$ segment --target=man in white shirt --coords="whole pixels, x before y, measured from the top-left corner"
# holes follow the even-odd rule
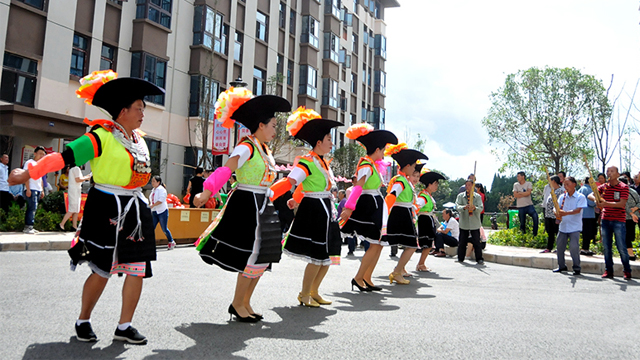
[[[526,177],[524,172],[521,171],[517,173],[517,181],[513,186],[513,194],[516,199],[516,205],[518,209],[518,213],[520,224],[520,229],[522,233],[526,233],[526,215],[532,216],[533,224],[533,235],[536,236],[538,232],[538,224],[539,222],[538,215],[533,205],[531,194],[533,187],[531,182],[526,181]]]
[[[0,158],[0,207],[6,214],[13,199],[13,197],[10,191],[8,183],[8,168],[9,158],[7,154],[3,154]]]
[[[573,264],[574,275],[580,275],[581,271],[580,260],[580,233],[582,230],[582,210],[587,207],[587,199],[582,193],[575,191],[577,183],[575,179],[571,176],[565,178],[564,184],[566,191],[558,200],[560,207],[560,212],[556,215],[561,221],[557,238],[557,254],[558,268],[552,272],[562,272],[567,270],[565,259],[565,251],[568,241]]]
[[[436,231],[435,240],[436,253],[433,255],[436,257],[446,257],[444,250],[444,246],[445,244],[451,247],[455,247],[458,246],[459,232],[459,225],[458,221],[454,218],[451,209],[445,209],[442,214],[445,224],[440,226]]]
[[[25,227],[23,232],[29,234],[34,234],[38,232],[33,229],[35,214],[38,204],[38,200],[44,197],[44,191],[43,193],[44,186],[42,178],[36,180],[30,179],[25,184],[25,198],[27,206],[25,217]],[[46,155],[44,147],[39,146],[35,148],[34,154],[34,158],[25,162],[23,169],[28,170],[29,164],[35,165],[40,159]]]

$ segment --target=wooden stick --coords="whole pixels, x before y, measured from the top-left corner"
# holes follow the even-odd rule
[[[549,175],[547,167],[545,165],[544,170],[545,172],[547,177],[548,183],[551,189],[551,195],[554,207],[556,211],[556,214],[559,215],[560,213],[560,207],[558,201],[557,196],[553,187],[551,179]]]
[[[588,161],[586,154],[583,154],[583,158],[585,163],[585,165],[589,173],[589,185],[591,188],[593,193],[596,200],[596,204],[600,203],[601,201],[601,197],[598,191],[597,186],[593,177],[592,174],[591,170],[589,166]]]
[[[476,169],[477,161],[474,161],[473,183],[468,200],[468,204],[473,205],[474,195],[476,179]],[[473,214],[473,210],[469,210],[469,216],[472,216]]]
[[[172,164],[175,165],[179,166],[186,167],[194,169],[198,168],[195,166],[189,165],[178,163],[173,162]]]

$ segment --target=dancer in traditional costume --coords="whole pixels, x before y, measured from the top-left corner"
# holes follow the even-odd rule
[[[251,134],[240,141],[231,154],[227,162],[206,179],[203,192],[197,195],[193,203],[197,206],[203,204],[226,184],[234,170],[239,184],[229,196],[225,205],[216,218],[200,237],[197,243],[197,249],[203,261],[211,265],[216,265],[225,270],[238,273],[234,298],[228,309],[229,315],[235,315],[239,322],[256,322],[262,319],[261,315],[255,313],[250,304],[251,297],[260,278],[272,262],[279,262],[281,255],[281,230],[276,212],[267,195],[270,186],[276,177],[275,162],[266,144],[276,136],[276,123],[275,112],[287,112],[291,110],[291,105],[286,99],[271,95],[253,97],[250,91],[244,88],[232,88],[219,95],[216,105],[216,118],[226,127],[231,127],[236,120],[250,130]]]
[[[439,180],[445,180],[444,176],[436,172],[431,171],[423,167],[419,180],[426,187],[418,194],[416,202],[418,210],[418,218],[417,222],[418,234],[418,241],[419,245],[422,250],[421,256],[416,267],[416,271],[430,271],[425,263],[430,251],[432,247],[438,225],[438,221],[434,211],[436,208],[436,203],[432,195],[438,188]]]
[[[145,105],[143,97],[164,94],[164,90],[149,82],[134,78],[117,78],[117,74],[110,70],[92,73],[80,81],[82,85],[76,93],[88,103],[106,110],[113,120],[84,120],[91,127],[91,131],[70,143],[62,154],[56,153],[48,155],[27,171],[19,175],[16,169],[12,175],[18,177],[22,183],[27,176],[37,180],[48,172],[57,171],[66,165],[81,166],[89,160],[95,184],[88,194],[79,231],[69,252],[73,271],[78,264],[87,263],[93,272],[84,283],[81,312],[76,324],[77,340],[90,342],[98,340],[90,325],[90,316],[112,274],[127,275],[122,290],[122,307],[119,324],[115,332],[114,339],[143,345],[148,340],[130,325],[141,294],[143,279],[152,276],[150,261],[156,260],[156,248],[152,217],[146,198],[142,194],[141,187],[147,184],[151,176],[151,164],[148,150],[139,128],[143,121]]]
[[[280,180],[271,187],[274,193],[272,200],[287,192],[293,187],[301,185],[303,199],[292,199],[300,204],[290,229],[285,238],[284,253],[300,259],[308,263],[303,278],[302,289],[297,298],[301,305],[312,307],[331,304],[333,302],[323,299],[319,294],[319,288],[331,264],[339,264],[341,245],[341,240],[336,210],[333,204],[331,190],[335,185],[333,173],[323,156],[330,152],[333,146],[330,133],[332,128],[343,125],[339,122],[323,119],[315,111],[302,107],[289,117],[287,128],[291,136],[304,141],[314,148],[306,155],[298,158],[295,166],[288,176]]]
[[[397,175],[393,177],[389,183],[385,202],[389,210],[390,208],[386,232],[382,237],[382,241],[386,241],[390,245],[402,245],[404,249],[393,272],[389,274],[390,284],[394,281],[399,284],[408,284],[411,282],[403,277],[403,270],[413,254],[418,247],[418,236],[413,217],[414,189],[408,178],[415,171],[415,167],[418,160],[423,159],[427,160],[429,157],[416,150],[410,149],[404,143],[388,147],[385,151],[385,156],[391,156],[398,164],[399,170]]]
[[[356,287],[361,291],[378,291],[382,288],[373,285],[372,275],[382,250],[382,246],[388,244],[381,242],[381,231],[386,222],[387,213],[383,197],[380,192],[382,181],[375,162],[384,159],[384,150],[387,144],[397,144],[397,137],[391,132],[384,130],[375,130],[369,124],[357,124],[350,127],[346,134],[347,138],[358,141],[365,147],[367,155],[359,160],[355,175],[356,181],[340,216],[343,224],[341,230],[343,237],[355,236],[361,240],[369,241],[370,246],[362,258],[358,272],[351,282],[352,288]]]

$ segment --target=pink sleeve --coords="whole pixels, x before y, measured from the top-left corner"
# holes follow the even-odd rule
[[[355,210],[355,206],[362,192],[362,187],[360,186],[354,186],[352,191],[344,207],[351,210]]]
[[[203,185],[205,190],[209,190],[213,194],[217,193],[228,180],[231,176],[231,171],[228,167],[224,166],[216,169],[214,173],[209,176],[205,181]]]

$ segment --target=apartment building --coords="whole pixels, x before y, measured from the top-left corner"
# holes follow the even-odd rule
[[[219,165],[245,131],[240,128],[226,130],[213,121],[213,105],[218,94],[228,88],[234,79],[242,78],[255,94],[273,93],[286,97],[294,107],[303,106],[313,108],[323,116],[344,123],[333,133],[335,146],[345,145],[344,133],[350,124],[365,121],[377,128],[384,128],[386,87],[386,44],[384,14],[387,9],[400,6],[395,0],[186,0],[0,0],[0,47],[3,57],[0,85],[0,152],[10,151],[12,169],[27,160],[33,147],[40,144],[54,151],[63,151],[64,144],[86,132],[83,118],[105,118],[106,114],[75,97],[80,78],[95,70],[112,69],[121,75],[144,78],[165,89],[167,94],[148,99],[142,130],[146,133],[154,167],[163,177],[171,192],[179,194],[185,189],[192,170],[175,164],[195,164],[197,159],[192,147],[201,146],[203,130],[208,134],[207,147],[216,155],[215,162]],[[280,163],[291,162],[290,156],[275,154]]]

